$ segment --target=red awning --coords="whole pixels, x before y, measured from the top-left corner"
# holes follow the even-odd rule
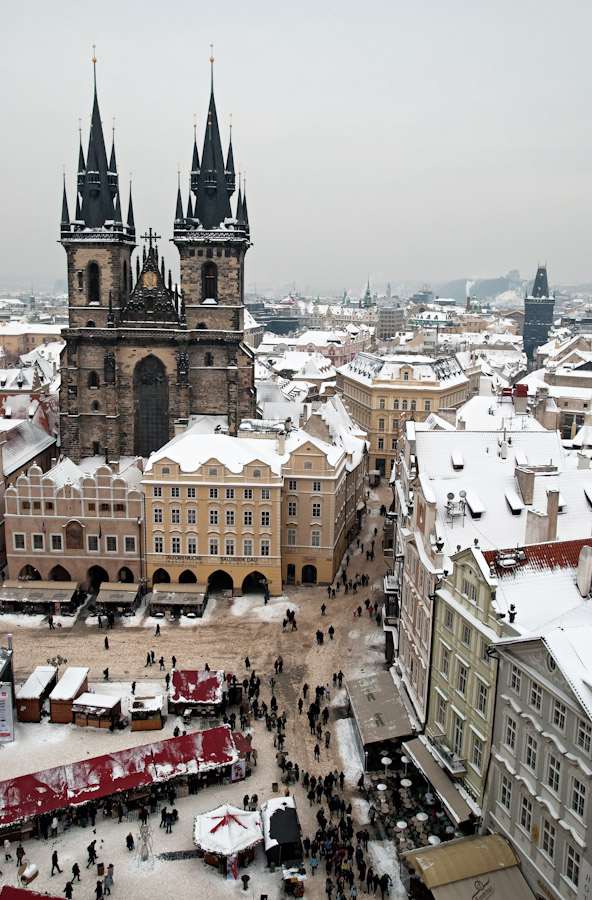
[[[120,792],[171,779],[184,774],[195,774],[230,765],[239,758],[229,727],[224,725],[212,729],[112,753],[37,773],[0,782],[0,825],[11,824],[75,804],[84,803]]]
[[[252,750],[252,746],[245,738],[242,733],[233,733],[232,737],[237,750],[242,754],[248,753]]]

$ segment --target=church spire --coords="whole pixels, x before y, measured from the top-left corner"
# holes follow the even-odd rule
[[[180,170],[178,170],[178,186],[175,218],[175,222],[182,222],[184,218],[183,213],[183,208],[181,192],[180,183]]]
[[[132,197],[132,181],[130,175],[129,200],[128,207],[127,226],[128,230],[131,234],[135,234],[135,225],[133,208]]]
[[[112,146],[108,174],[110,192],[113,199],[118,192],[118,178],[116,158],[115,147],[115,120],[114,118],[112,129]]]
[[[229,128],[230,132],[229,143],[225,172],[228,195],[230,199],[235,190],[236,185],[234,164],[232,140],[232,116],[231,116]]]
[[[114,217],[113,198],[113,186],[108,165],[98,101],[96,83],[96,57],[93,56],[94,78],[94,93],[92,114],[84,180],[81,191],[82,197],[81,215],[84,226],[93,229],[104,227],[106,222],[112,221]],[[115,176],[115,191],[116,189],[116,174]]]
[[[67,198],[66,189],[65,176],[65,172],[64,170],[63,179],[63,198],[61,220],[61,231],[70,231],[70,222]]]

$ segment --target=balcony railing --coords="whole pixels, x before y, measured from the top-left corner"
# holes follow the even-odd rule
[[[436,738],[432,745],[436,753],[451,774],[456,775],[464,774],[467,770],[466,763],[466,759],[459,757],[445,744]]]

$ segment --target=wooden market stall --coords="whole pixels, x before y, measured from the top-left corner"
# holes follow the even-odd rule
[[[224,875],[233,872],[236,879],[236,868],[249,864],[254,858],[256,845],[264,839],[259,812],[240,809],[229,804],[223,804],[215,809],[197,816],[194,821],[194,843],[203,852],[205,863],[214,866]]]
[[[86,692],[77,697],[72,704],[72,709],[74,724],[81,726],[101,728],[109,728],[121,720],[121,697]]]
[[[224,704],[226,696],[224,690],[226,683],[224,671],[173,670],[169,694],[169,709],[176,714],[187,716],[198,715],[202,716],[215,715]]]
[[[208,602],[202,587],[198,584],[184,583],[160,584],[154,588],[148,600],[148,613],[152,616],[170,618],[179,618],[183,615],[196,618],[202,617]]]
[[[57,682],[57,666],[37,666],[25,683],[16,694],[17,719],[21,722],[40,722],[43,704],[55,687]]]
[[[125,616],[134,614],[141,601],[140,585],[135,583],[114,583],[103,582],[100,587],[95,603],[97,613],[102,614],[114,613]]]
[[[73,722],[72,704],[82,694],[88,691],[88,677],[89,669],[85,667],[68,667],[49,696],[50,704],[50,720],[55,723],[69,724]]]
[[[6,612],[12,612],[32,614],[72,615],[80,604],[84,595],[81,589],[80,582],[65,581],[17,580],[6,580],[0,590],[0,609]]]
[[[134,697],[130,705],[131,731],[150,730],[159,730],[163,728],[166,721],[166,715],[163,714],[164,703],[164,699],[163,695],[147,697]]]

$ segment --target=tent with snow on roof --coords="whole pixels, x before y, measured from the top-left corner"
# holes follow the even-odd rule
[[[244,865],[254,859],[256,845],[263,840],[263,834],[260,815],[257,811],[242,810],[229,804],[223,804],[215,809],[197,816],[194,821],[194,844],[204,852],[205,862],[218,868],[226,868],[228,858],[236,856],[238,865]]]

